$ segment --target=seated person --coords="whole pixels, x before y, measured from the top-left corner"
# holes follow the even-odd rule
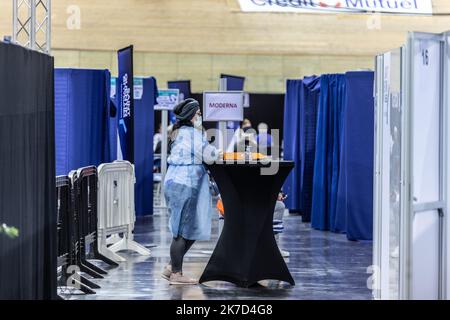
[[[247,146],[251,146],[250,147],[251,152],[257,152],[256,131],[252,127],[251,121],[245,118],[242,123],[241,128],[236,131],[228,148],[226,152],[245,152]]]
[[[279,234],[283,232],[284,228],[283,223],[283,218],[285,210],[285,205],[283,201],[288,197],[282,193],[279,193],[275,208],[274,214],[273,227],[274,232],[277,243],[279,246]],[[290,252],[286,251],[280,249],[280,251],[283,257],[290,257]]]
[[[161,123],[160,125],[159,123],[157,132],[154,134],[153,141],[153,150],[154,154],[160,154],[161,152],[161,147],[162,137],[162,133],[161,135],[162,130]]]
[[[258,126],[258,134],[256,138],[256,139],[258,146],[259,152],[260,152],[267,155],[271,155],[272,140],[272,136],[269,134],[268,125],[265,123],[261,122]]]

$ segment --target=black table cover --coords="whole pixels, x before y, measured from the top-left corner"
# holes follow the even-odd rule
[[[273,231],[273,215],[277,196],[286,178],[294,166],[294,161],[278,161],[279,168],[275,175],[261,175],[261,169],[270,165],[259,163],[221,163],[209,165],[208,168],[219,188],[225,211],[224,227],[214,251],[199,281],[201,283],[209,281],[221,280],[233,283],[241,287],[249,287],[261,280],[271,279],[285,281],[293,285],[295,284],[283,259],[276,243]]]

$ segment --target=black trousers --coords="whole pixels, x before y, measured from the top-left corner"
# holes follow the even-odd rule
[[[187,240],[180,236],[176,237],[178,238],[173,238],[170,248],[171,264],[172,268],[172,272],[175,273],[182,272],[182,268],[183,260],[184,256],[191,247],[195,241],[196,240]]]

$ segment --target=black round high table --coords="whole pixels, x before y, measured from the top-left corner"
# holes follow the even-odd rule
[[[249,287],[261,280],[280,280],[296,285],[278,248],[273,231],[273,216],[277,197],[286,178],[294,166],[294,161],[273,161],[269,163],[253,162],[242,163],[228,161],[223,163],[217,163],[207,166],[219,189],[224,207],[224,226],[216,246],[208,263],[199,281],[201,283],[218,280],[230,282],[241,287]],[[271,174],[265,174],[264,170],[274,165],[279,167]]]

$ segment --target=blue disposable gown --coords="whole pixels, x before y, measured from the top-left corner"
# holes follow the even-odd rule
[[[216,148],[208,143],[201,131],[192,127],[183,126],[178,130],[176,138],[172,145],[170,156],[168,158],[168,169],[164,183],[164,191],[167,205],[170,210],[169,228],[174,238],[181,236],[186,239],[191,240],[209,240],[211,232],[211,222],[213,209],[209,187],[209,177],[202,161],[212,161],[218,158],[219,152]]]

